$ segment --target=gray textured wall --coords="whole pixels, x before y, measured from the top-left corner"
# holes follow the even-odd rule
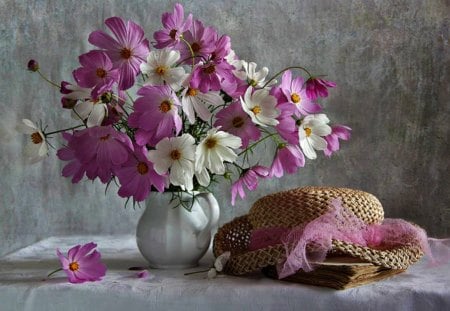
[[[323,158],[310,163],[296,175],[278,180],[263,181],[259,190],[233,208],[229,207],[228,184],[216,189],[223,208],[222,222],[245,212],[251,202],[264,193],[309,184],[348,186],[362,189],[376,194],[384,205],[387,216],[409,219],[426,228],[432,236],[448,236],[450,232],[449,164],[450,62],[449,43],[450,5],[448,0],[362,1],[300,0],[278,1],[236,1],[184,1],[185,8],[206,23],[231,36],[234,49],[243,58],[269,67],[272,73],[292,64],[303,64],[316,73],[325,73],[339,84],[325,104],[331,120],[350,125],[353,129],[352,141],[344,144],[341,152],[330,160]],[[24,68],[29,57],[38,59],[43,70],[55,81],[69,78],[71,70],[77,66],[77,55],[88,50],[87,36],[90,31],[102,28],[104,18],[115,15],[133,19],[144,26],[149,38],[160,26],[160,14],[170,9],[174,2],[113,0],[106,3],[90,1],[25,1],[1,0],[0,5],[0,116],[1,168],[0,255],[50,235],[65,235],[73,233],[132,233],[141,210],[123,209],[123,201],[117,198],[113,189],[105,197],[103,185],[89,181],[76,185],[60,177],[61,165],[53,154],[41,164],[26,166],[21,155],[24,139],[13,130],[16,121],[26,117],[47,122],[50,128],[70,124],[70,117],[59,109],[59,94]]]

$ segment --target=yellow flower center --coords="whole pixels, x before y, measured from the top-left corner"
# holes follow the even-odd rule
[[[97,68],[96,71],[96,75],[100,78],[104,78],[107,74],[107,72],[102,68]]]
[[[166,113],[171,110],[172,105],[170,101],[166,100],[161,103],[159,108],[162,112]]]
[[[257,105],[255,106],[250,110],[256,115],[258,114],[261,113],[262,110],[260,106]]]
[[[127,59],[131,58],[132,54],[132,51],[131,50],[127,48],[123,48],[120,52],[120,56],[125,59]]]
[[[297,104],[301,101],[301,97],[296,93],[292,93],[291,98],[292,102],[296,104]]]
[[[187,92],[188,96],[196,96],[198,92],[198,91],[197,89],[189,88]]]
[[[239,117],[235,117],[232,121],[232,123],[233,127],[238,128],[242,127],[244,124],[244,120],[243,118],[238,116]]]
[[[77,262],[73,262],[69,264],[69,269],[72,271],[77,271],[79,268],[79,264]]]
[[[256,81],[252,79],[248,81],[248,84],[251,86],[256,87],[258,83],[256,82],[258,81]]]
[[[310,136],[312,132],[311,128],[304,128],[304,130],[306,134],[307,138],[308,137]]]
[[[170,154],[171,159],[174,160],[179,160],[181,157],[181,153],[180,151],[175,149],[176,150],[172,150]]]
[[[212,64],[207,67],[202,70],[207,74],[211,74],[215,72],[215,66],[216,65]]]
[[[194,53],[197,53],[201,48],[200,44],[196,42],[194,42],[191,46],[192,49]]]
[[[101,142],[102,141],[105,141],[109,139],[110,135],[111,134],[107,134],[107,135],[100,137]]]
[[[34,144],[39,144],[43,142],[43,138],[42,137],[38,132],[33,132],[35,133],[31,134],[31,139]]]
[[[210,149],[214,148],[217,144],[217,140],[214,138],[208,138],[205,143],[206,147],[209,149]]]
[[[159,66],[155,69],[155,73],[159,75],[164,75],[167,69],[165,66]]]
[[[171,37],[174,41],[176,36],[177,30],[176,29],[172,29],[169,34],[170,38]]]
[[[139,162],[137,165],[137,170],[139,174],[144,175],[148,172],[149,169],[147,164],[143,162]]]

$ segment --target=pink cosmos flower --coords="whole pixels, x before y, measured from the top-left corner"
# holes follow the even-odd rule
[[[216,42],[214,51],[211,54],[211,60],[216,61],[218,61],[224,59],[230,53],[231,49],[231,41],[230,37],[226,35],[222,35],[220,38],[216,38]],[[235,69],[233,65],[233,70]]]
[[[340,149],[339,139],[345,140],[346,141],[350,139],[351,133],[351,128],[347,126],[343,125],[333,125],[332,127],[331,125],[332,133],[329,135],[324,137],[327,142],[327,147],[324,151],[324,153],[327,157],[331,157],[331,155]]]
[[[265,167],[261,166],[254,166],[245,171],[241,177],[237,181],[233,183],[231,189],[232,197],[231,202],[234,207],[235,203],[235,200],[238,193],[242,200],[246,195],[244,191],[244,184],[248,190],[253,191],[257,189],[258,183],[258,177],[264,178],[269,176],[269,169]]]
[[[105,275],[107,268],[101,261],[101,254],[96,250],[97,244],[91,242],[82,246],[80,245],[73,247],[68,251],[67,257],[62,254],[58,248],[57,253],[63,269],[67,275],[70,283],[82,283],[88,281],[98,281]]]
[[[117,131],[111,126],[98,126],[74,132],[73,136],[65,133],[64,138],[68,139],[68,145],[59,150],[57,154],[60,159],[66,161],[71,161],[63,168],[63,176],[67,177],[73,176],[72,181],[77,182],[82,178],[85,172],[88,178],[92,180],[98,177],[104,183],[108,182],[112,177],[113,169],[125,163],[134,149],[130,138],[125,134]]]
[[[194,62],[197,63],[200,61],[206,61],[215,49],[216,47],[216,43],[217,33],[215,29],[211,27],[204,27],[203,23],[198,20],[194,20],[189,30],[183,34],[184,38],[190,45],[195,57]],[[192,64],[192,55],[190,50],[188,46],[184,43],[179,45],[181,55],[181,59],[186,59],[185,64]]]
[[[328,96],[328,92],[327,88],[331,88],[336,87],[336,83],[326,80],[318,78],[309,78],[306,82],[306,93],[309,98],[313,100],[316,100],[319,96],[322,97],[326,97]]]
[[[177,2],[174,7],[173,13],[166,12],[162,16],[162,22],[164,29],[158,31],[154,33],[154,39],[158,42],[154,46],[159,49],[167,47],[173,47],[180,43],[180,38],[183,33],[187,31],[191,27],[192,23],[192,14],[189,14],[185,21],[184,18],[184,9],[182,5]]]
[[[60,160],[65,161],[71,161],[62,169],[62,176],[67,177],[72,177],[72,183],[78,183],[84,176],[88,168],[88,166],[93,163],[88,163],[87,165],[83,165],[75,156],[75,150],[67,146],[62,148],[57,151],[57,156]],[[67,133],[62,133],[63,138],[67,141],[69,146],[74,135]]]
[[[214,124],[215,127],[221,127],[221,130],[225,131],[241,138],[242,142],[241,149],[246,149],[250,141],[254,141],[258,140],[261,134],[260,130],[257,127],[251,120],[247,113],[243,110],[241,104],[238,102],[234,102],[225,108],[221,109],[216,115],[217,119]]]
[[[280,112],[280,114],[277,118],[279,123],[275,127],[280,136],[289,143],[294,145],[298,143],[298,130],[295,119],[293,117],[296,111],[296,107],[290,103],[286,102],[285,97],[282,91],[279,87],[274,87],[270,90],[270,94],[276,98],[277,98],[278,104],[276,107]]]
[[[145,146],[140,147],[135,145],[135,151],[133,156],[129,157],[128,161],[121,165],[119,168],[115,169],[115,173],[118,178],[121,185],[118,192],[119,196],[124,197],[133,197],[135,201],[142,201],[146,199],[150,193],[152,186],[154,186],[159,192],[163,192],[165,187],[168,186],[168,179],[166,175],[162,176],[156,173],[152,163],[147,158],[147,150]]]
[[[230,65],[225,61],[221,61],[217,62],[210,62],[196,66],[193,71],[191,77],[190,83],[192,87],[200,90],[201,92],[206,93],[211,90],[212,91],[219,91],[221,88],[221,84],[222,80],[233,81],[235,78],[232,72],[234,67]]]
[[[169,86],[146,86],[141,88],[138,92],[139,97],[134,104],[134,112],[129,117],[128,121],[130,126],[138,129],[135,136],[137,144],[142,146],[148,144],[155,146],[163,137],[171,137],[178,134],[181,130],[182,124],[181,118],[178,114],[178,106],[182,106],[178,98]]]
[[[299,117],[302,115],[304,116],[320,112],[322,109],[318,104],[314,103],[306,93],[304,86],[304,79],[301,77],[292,78],[292,74],[290,69],[283,74],[281,83],[280,88],[287,102],[291,104],[296,108],[295,115]]]
[[[121,17],[111,17],[104,22],[114,35],[114,38],[102,31],[95,31],[90,34],[88,41],[92,44],[106,51],[112,62],[114,68],[118,68],[120,73],[119,82],[119,89],[126,90],[133,86],[135,80],[135,76],[140,73],[140,64],[144,62],[149,52],[149,42],[144,36],[144,30],[138,25],[131,21],[125,22]]]
[[[106,53],[102,51],[95,50],[81,55],[79,58],[80,64],[83,66],[73,71],[73,75],[79,86],[86,88],[93,88],[92,93],[91,92],[92,98],[97,98],[105,92],[111,89],[113,83],[118,81],[119,75],[119,69],[113,69],[113,65],[110,59]]]
[[[291,174],[297,172],[298,168],[305,166],[305,158],[298,145],[285,144],[278,147],[277,152],[270,169],[269,178],[274,176],[278,178],[282,177],[284,174],[284,172]]]

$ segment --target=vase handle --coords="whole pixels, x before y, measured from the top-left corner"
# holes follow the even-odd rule
[[[202,245],[209,239],[211,239],[211,231],[213,227],[217,225],[219,219],[220,213],[219,205],[215,197],[210,193],[202,193],[197,195],[199,196],[199,197],[204,199],[207,203],[209,208],[209,218],[208,222],[203,230],[199,234],[197,239],[198,245]]]

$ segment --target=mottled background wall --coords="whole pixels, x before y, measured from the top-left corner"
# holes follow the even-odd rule
[[[352,141],[344,144],[341,152],[330,160],[323,157],[306,165],[297,175],[277,180],[263,181],[258,191],[232,209],[229,205],[229,187],[224,185],[216,190],[223,209],[222,223],[246,211],[252,201],[264,193],[308,184],[348,186],[372,192],[380,198],[388,216],[406,218],[424,226],[433,236],[450,236],[449,155],[450,76],[449,29],[450,4],[448,0],[360,1],[355,0],[337,1],[325,0],[253,1],[247,0],[233,1],[203,0],[184,2],[185,9],[200,19],[232,37],[233,48],[241,58],[269,67],[272,73],[292,64],[301,64],[320,74],[325,73],[339,84],[325,103],[328,114],[333,121],[350,125],[353,129]],[[149,37],[160,27],[160,13],[171,9],[173,2],[153,1],[34,1],[1,0],[0,5],[0,126],[1,158],[0,255],[51,235],[66,235],[76,233],[132,233],[141,210],[123,209],[123,200],[117,198],[113,188],[105,197],[103,185],[88,181],[75,185],[60,177],[61,165],[53,154],[43,162],[30,167],[24,163],[21,153],[25,139],[13,131],[15,123],[25,117],[43,121],[53,128],[71,124],[70,116],[59,108],[59,94],[35,75],[25,71],[28,58],[38,58],[42,68],[53,80],[70,79],[70,73],[77,65],[77,56],[91,48],[87,42],[89,32],[103,27],[102,22],[107,16],[118,15],[132,19],[143,25]]]

